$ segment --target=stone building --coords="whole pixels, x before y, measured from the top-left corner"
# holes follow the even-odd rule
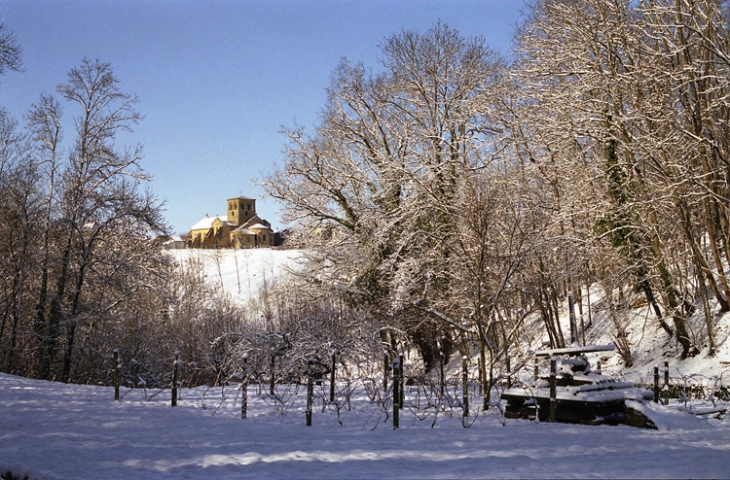
[[[191,248],[248,248],[269,247],[275,245],[275,237],[269,222],[259,217],[256,213],[255,199],[241,196],[227,199],[227,215],[225,219],[218,216],[212,217],[207,216],[191,227],[188,243]]]

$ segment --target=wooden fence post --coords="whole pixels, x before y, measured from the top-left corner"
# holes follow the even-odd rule
[[[120,374],[119,370],[120,366],[119,361],[119,353],[118,349],[114,349],[113,353],[114,369],[114,386],[115,384],[114,398],[115,402],[120,401]]]
[[[571,344],[575,343],[578,335],[577,328],[576,318],[575,313],[575,304],[574,295],[572,291],[568,291],[569,314],[570,330],[571,340]]]
[[[549,423],[555,423],[556,419],[557,402],[556,401],[556,357],[551,355],[550,366],[550,402]]]
[[[249,355],[247,351],[243,355],[242,389],[241,419],[246,419],[247,415],[247,402],[248,398],[247,394],[249,381],[250,368],[248,363],[248,359]]]
[[[581,288],[579,285],[579,308],[581,328],[583,346],[587,346],[586,339],[585,330],[585,326],[582,303],[582,297]],[[590,288],[590,286],[587,287]]]
[[[399,390],[400,394],[399,403],[399,408],[403,407],[405,400],[405,365],[404,356],[400,354],[399,359],[400,370],[399,375],[399,383],[400,381]]]
[[[332,355],[332,360],[330,376],[330,402],[335,402],[335,392],[336,370],[336,361],[337,351],[335,350]]]
[[[313,365],[314,359],[310,356],[308,359],[308,377],[307,390],[306,413],[306,425],[311,427],[312,423],[312,415],[313,393]]]
[[[445,394],[445,380],[444,371],[445,357],[443,352],[440,352],[440,374],[439,378],[440,386],[440,398],[443,398]]]
[[[387,393],[388,386],[389,364],[389,356],[386,352],[386,354],[384,354],[383,369],[384,368],[383,372],[384,374],[383,381],[383,391]]]
[[[654,366],[654,402],[658,404],[660,391],[659,388],[659,370],[658,366]]]
[[[393,429],[395,430],[399,428],[400,393],[399,391],[400,383],[401,368],[400,363],[400,357],[395,357],[393,361]]]
[[[506,356],[506,360],[507,380],[507,388],[511,388],[512,386],[511,364],[511,359],[509,353],[507,353]]]
[[[272,350],[270,364],[270,395],[274,396],[275,392],[275,359],[276,357],[274,352],[272,348]]]
[[[469,409],[468,386],[468,359],[467,355],[462,355],[462,381],[463,413],[463,417],[469,417]]]
[[[535,359],[534,368],[534,380],[536,383],[539,378],[539,371],[537,359]]]
[[[483,371],[486,372],[486,368],[482,369],[482,359],[480,358],[477,364],[477,378],[479,379],[478,384],[478,395],[484,396],[486,388],[485,381],[486,373],[483,373]],[[481,357],[481,352],[479,356]]]
[[[489,367],[487,367],[486,353],[487,347],[487,343],[484,338],[481,338],[479,342],[479,357],[477,362],[478,366],[478,373],[479,395],[483,396],[482,406],[482,410],[485,411],[489,409],[489,401],[493,379],[494,357],[492,352],[490,350],[490,358]]]
[[[664,367],[664,380],[665,400],[665,405],[669,405],[669,362],[665,360]]]
[[[171,406],[177,406],[178,394],[178,380],[179,358],[179,352],[177,349],[175,352],[175,359],[173,369],[172,387],[171,400]]]

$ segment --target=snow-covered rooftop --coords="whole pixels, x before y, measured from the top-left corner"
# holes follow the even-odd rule
[[[225,219],[218,216],[210,217],[207,216],[192,226],[191,229],[192,230],[206,229],[211,228],[213,222],[217,219],[221,220],[224,225],[236,225],[230,222]]]
[[[163,245],[166,245],[178,242],[183,242],[183,239],[178,235],[173,235],[163,242]]]
[[[250,229],[265,230],[269,229],[269,227],[261,223],[257,223],[248,227]]]

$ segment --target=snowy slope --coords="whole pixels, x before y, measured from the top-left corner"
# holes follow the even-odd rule
[[[628,325],[627,331],[634,356],[634,367],[626,369],[618,354],[601,355],[595,354],[589,356],[593,364],[602,359],[604,372],[622,376],[631,381],[646,384],[653,382],[653,369],[655,365],[663,369],[665,361],[669,361],[670,376],[674,382],[730,385],[730,313],[715,319],[715,332],[718,349],[716,355],[709,357],[707,348],[703,348],[699,356],[682,361],[678,359],[679,349],[675,340],[669,338],[660,327],[649,307],[645,305],[624,313],[622,320]],[[289,270],[297,270],[303,258],[302,250],[281,250],[265,249],[235,250],[231,249],[215,250],[186,249],[168,251],[184,269],[191,261],[203,265],[206,282],[212,287],[229,295],[237,302],[245,303],[257,297],[261,289],[285,278]],[[599,284],[594,284],[590,291],[592,327],[586,330],[586,344],[593,345],[613,343],[614,328],[603,300],[605,293]],[[689,323],[691,331],[704,332],[702,312],[698,310]],[[570,332],[566,299],[561,313],[563,332]],[[548,336],[539,334],[528,350],[541,349]],[[582,298],[584,314],[584,323],[588,325],[588,292],[584,291]],[[544,331],[541,321],[535,318],[535,331]],[[699,334],[694,340],[701,345],[707,341]]]
[[[266,286],[277,282],[286,277],[290,268],[296,271],[303,253],[299,250],[277,250],[265,248],[244,250],[232,249],[209,250],[197,249],[191,249],[169,250],[168,252],[182,268],[190,268],[190,262],[202,265],[206,281],[211,287],[228,295],[236,301],[244,304],[257,297],[260,291]]]
[[[698,355],[684,360],[680,359],[681,348],[674,337],[670,338],[668,334],[661,328],[655,315],[648,305],[638,307],[619,312],[618,318],[626,327],[627,336],[633,355],[633,367],[626,368],[618,352],[607,355],[593,354],[589,356],[592,364],[601,359],[604,372],[620,376],[630,381],[647,385],[653,383],[653,373],[655,365],[659,367],[663,385],[663,374],[665,362],[669,363],[670,381],[674,384],[701,385],[716,388],[730,385],[730,313],[715,316],[713,324],[717,349],[714,355],[709,355],[708,341],[704,321],[704,313],[700,308],[688,319],[687,324],[693,343],[702,348]],[[592,306],[591,313],[593,326],[586,329],[586,344],[591,345],[613,344],[616,331],[604,299],[605,293],[599,284],[594,284],[591,289]],[[563,332],[570,332],[566,300],[562,313],[562,324]],[[583,292],[584,324],[588,324],[588,314],[587,295]],[[714,311],[718,310],[717,305],[713,304]]]
[[[621,321],[625,322],[634,358],[634,365],[627,369],[617,353],[605,355],[593,354],[588,356],[594,366],[601,359],[604,371],[637,383],[648,384],[653,383],[653,367],[659,366],[663,374],[664,362],[668,361],[672,383],[679,383],[724,386],[730,385],[730,313],[715,318],[715,335],[718,348],[715,356],[709,356],[705,338],[699,333],[693,340],[703,348],[698,356],[683,361],[679,360],[679,349],[675,340],[669,338],[659,325],[652,311],[645,305],[622,313]],[[206,281],[211,287],[228,295],[235,301],[245,304],[251,299],[256,299],[262,289],[284,279],[290,270],[297,270],[303,260],[303,252],[299,250],[285,250],[263,249],[239,250],[228,249],[216,250],[187,249],[168,251],[182,268],[190,268],[191,262],[202,265]],[[605,293],[599,284],[593,284],[590,294],[592,326],[586,330],[586,344],[599,345],[613,343],[615,330],[604,300]],[[704,332],[703,311],[697,310],[689,322],[691,332]],[[567,299],[562,306],[562,330],[566,333],[570,331],[567,308]],[[541,333],[525,351],[540,349],[547,340],[547,336]],[[584,291],[582,298],[584,314],[583,323],[588,325],[588,292]],[[544,332],[541,321],[535,317],[535,331]],[[525,375],[531,375],[531,370],[527,369]],[[454,368],[459,368],[458,361]]]

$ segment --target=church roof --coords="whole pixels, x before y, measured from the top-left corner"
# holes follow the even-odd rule
[[[242,225],[242,227],[247,228],[251,228],[253,225],[260,224],[264,225],[266,228],[270,228],[270,224],[269,222],[265,220],[260,218],[258,215],[254,215],[254,216],[245,221]]]
[[[218,217],[220,216],[213,217],[209,217],[207,216],[195,224],[189,229],[193,230],[208,229],[212,227],[212,223],[217,219],[221,220],[224,225],[234,226],[236,224],[229,222],[225,219]]]
[[[247,228],[250,229],[264,230],[268,230],[271,229],[267,226],[261,223],[256,223],[256,224],[248,226]]]

